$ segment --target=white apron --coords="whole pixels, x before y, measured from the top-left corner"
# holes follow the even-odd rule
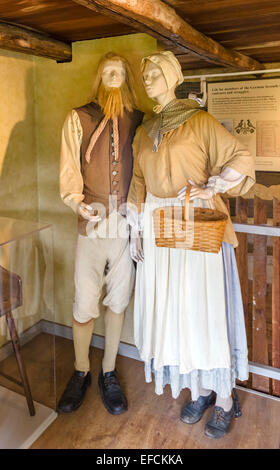
[[[156,248],[154,237],[152,213],[155,207],[167,205],[182,205],[178,198],[158,198],[148,193],[146,200],[144,216],[144,262],[137,265],[134,314],[134,326],[135,342],[142,360],[147,362],[154,358],[153,365],[155,371],[164,366],[179,366],[179,374],[185,374],[195,370],[207,370],[231,367],[230,352],[227,331],[222,250],[217,254],[199,252],[174,248]],[[212,207],[209,201],[195,200],[195,206]]]

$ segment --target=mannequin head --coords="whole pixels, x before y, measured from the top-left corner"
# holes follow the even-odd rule
[[[108,88],[120,88],[123,84],[125,82],[126,74],[126,70],[124,64],[121,60],[112,60],[108,59],[104,64],[101,76],[102,80],[104,86]]]
[[[165,78],[161,68],[152,62],[147,61],[143,72],[143,80],[146,92],[148,96],[152,99],[156,101],[161,105],[164,106],[176,98],[175,91],[176,86],[175,84],[169,89]]]
[[[141,65],[144,85],[147,93],[150,98],[155,100],[159,103],[164,106],[170,101],[176,98],[175,93],[176,87],[183,81],[183,77],[180,64],[172,52],[168,51],[164,51],[144,58]]]
[[[143,80],[145,88],[147,94],[151,99],[155,99],[159,96],[168,92],[168,86],[166,80],[160,67],[152,62],[147,60],[143,73]]]
[[[116,116],[123,115],[123,110],[124,108],[131,112],[133,108],[137,108],[137,100],[135,90],[134,80],[128,61],[123,57],[110,51],[100,59],[93,87],[93,100],[97,102],[103,110],[106,117],[110,118]]]

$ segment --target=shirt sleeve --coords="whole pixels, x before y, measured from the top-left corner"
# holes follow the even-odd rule
[[[192,129],[203,151],[207,156],[208,171],[210,176],[219,176],[227,168],[232,169],[244,176],[241,180],[226,190],[229,196],[239,196],[246,193],[255,182],[255,178],[254,161],[253,157],[245,146],[235,137],[222,126],[215,118],[205,111],[201,111],[194,116],[190,121]]]
[[[239,172],[230,167],[226,167],[219,176],[213,176],[209,178],[207,183],[205,187],[213,189],[214,194],[227,192],[228,190],[241,183],[241,182],[246,176],[239,173]]]
[[[132,146],[133,150],[133,173],[128,194],[127,203],[128,223],[133,226],[135,226],[137,222],[140,230],[141,229],[143,216],[142,214],[146,196],[146,189],[144,177],[139,163],[140,153],[141,127],[139,127],[136,132]],[[135,215],[138,213],[138,216]]]
[[[84,199],[83,190],[83,180],[81,172],[80,155],[80,149],[82,138],[82,127],[77,112],[73,109],[67,116],[64,123],[62,131],[60,162],[60,192],[62,200],[65,204],[72,208],[72,209],[76,214],[78,205]]]
[[[144,224],[144,212],[137,212],[129,207],[128,205],[126,215],[127,219],[127,223],[134,229],[141,232],[142,230],[143,232]]]

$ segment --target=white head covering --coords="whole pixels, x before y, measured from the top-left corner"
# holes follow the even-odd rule
[[[156,65],[160,67],[165,78],[167,83],[168,89],[171,89],[175,84],[180,85],[184,80],[180,63],[175,56],[171,51],[162,51],[157,53],[150,56],[144,57],[141,62],[141,70],[143,73],[146,63],[148,60],[152,62]]]

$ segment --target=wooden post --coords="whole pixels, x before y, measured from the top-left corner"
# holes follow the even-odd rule
[[[35,410],[32,397],[30,388],[26,372],[24,363],[21,356],[19,340],[18,336],[13,317],[11,312],[6,312],[6,319],[11,337],[13,346],[17,361],[18,367],[25,393],[26,400],[28,405],[30,415],[33,416],[35,415]]]
[[[280,237],[274,237],[273,242],[273,271],[272,294],[272,366],[275,367],[280,368]],[[277,198],[273,198],[273,222],[274,226],[280,226],[280,202]],[[280,381],[272,380],[272,393],[275,395],[280,396]]]
[[[71,45],[62,41],[59,41],[47,35],[45,35],[23,27],[0,22],[0,48],[6,49],[29,54],[48,58],[56,60],[60,62],[68,62],[72,60],[72,50]]]
[[[244,313],[247,336],[249,332],[248,317],[249,288],[248,271],[248,237],[246,233],[237,233],[238,242],[239,244],[236,250],[236,258],[238,269],[240,281],[242,296]],[[236,202],[236,221],[239,223],[247,223],[248,201],[241,197],[237,197]]]
[[[204,35],[194,28],[176,13],[176,11],[164,2],[160,0],[72,0],[85,7],[111,17],[119,21],[129,25],[158,39],[168,48],[175,47],[180,50],[191,54],[198,59],[216,63],[225,66],[229,66],[243,70],[256,70],[265,68],[262,64],[250,57],[224,47],[216,41],[211,38]]]
[[[253,362],[266,365],[268,364],[268,346],[267,339],[266,314],[267,274],[266,276],[267,256],[267,237],[260,235],[254,235],[254,248],[253,257],[254,261],[253,280],[253,309],[252,328]],[[266,209],[266,202],[255,196],[254,201],[254,224],[266,224],[267,220]],[[269,378],[253,374],[252,381],[252,388],[269,393]]]

